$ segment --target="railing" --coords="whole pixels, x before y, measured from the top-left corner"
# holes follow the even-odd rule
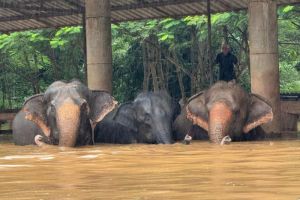
[[[299,133],[298,127],[300,112],[300,95],[299,93],[296,93],[292,94],[281,94],[281,128],[283,137],[291,138],[295,137],[296,139],[298,136],[298,131]]]
[[[280,94],[280,99],[283,101],[288,101],[286,100],[291,101],[299,101],[300,99],[300,93],[291,93],[287,94]]]
[[[16,114],[19,110],[20,109],[11,109],[9,110],[1,110],[0,113],[0,134],[3,133],[11,132],[12,126],[12,122]]]

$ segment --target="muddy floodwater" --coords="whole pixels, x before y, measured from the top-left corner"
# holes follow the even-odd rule
[[[250,199],[289,199],[296,200],[300,199],[300,140],[291,141],[273,141],[241,143],[233,143],[227,146],[217,147],[207,142],[193,142],[189,147],[181,144],[167,145],[102,145],[68,149],[60,149],[56,147],[46,148],[39,148],[35,146],[16,146],[6,141],[0,142],[0,199],[84,199],[119,199],[142,200],[151,199],[155,200],[180,199]]]

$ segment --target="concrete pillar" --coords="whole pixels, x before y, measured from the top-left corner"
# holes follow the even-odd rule
[[[280,133],[280,102],[279,79],[278,43],[277,11],[276,1],[270,0],[249,0],[249,5],[248,9],[249,15],[249,29],[250,51],[250,61],[251,83],[251,88],[252,92],[260,95],[269,100],[272,105],[274,116],[273,122],[263,127],[268,133]]]
[[[87,57],[87,71],[88,87],[92,90],[105,90],[111,93],[112,91],[112,58],[111,35],[111,21],[110,4],[110,0],[85,0],[85,4],[86,10],[85,9],[86,21],[86,35]]]

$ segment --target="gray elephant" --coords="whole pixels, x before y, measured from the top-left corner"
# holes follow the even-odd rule
[[[257,95],[245,92],[242,87],[233,81],[229,82],[220,81],[211,86],[208,90],[198,93],[190,98],[186,107],[186,118],[190,120],[193,124],[203,128],[200,130],[203,134],[203,129],[207,132],[211,142],[216,143],[220,143],[225,136],[235,139],[242,138],[246,138],[251,135],[250,131],[255,128],[263,124],[270,122],[273,118],[272,108],[271,107],[267,100]],[[196,129],[180,127],[180,122],[177,122],[177,130],[182,131],[187,130],[185,140],[190,140],[194,135],[200,133]],[[181,118],[185,118],[181,116]]]
[[[172,130],[171,125],[176,116],[180,111],[179,104],[175,103],[167,93],[162,91],[158,92],[152,92],[142,93],[137,96],[133,102],[122,104],[105,118],[104,120],[97,124],[95,131],[95,142],[106,143],[118,143],[122,144],[135,143],[148,143],[152,144],[157,143],[169,144],[173,142],[172,137]]]
[[[186,135],[188,134],[188,135],[192,136],[193,140],[208,140],[209,138],[206,130],[205,130],[197,125],[192,123],[187,117],[186,106],[183,106],[181,111],[180,115],[178,115],[173,124],[173,137],[175,141],[182,141],[184,140]]]
[[[88,88],[78,81],[74,81],[67,83],[61,81],[57,81],[51,84],[45,92],[44,94],[35,95],[27,99],[24,104],[22,110],[18,112],[13,122],[13,140],[16,145],[26,145],[35,144],[39,145],[52,144],[69,147],[92,144],[93,138],[93,130],[97,122],[101,121],[110,111],[114,109],[116,102],[107,92],[101,91],[90,91]]]

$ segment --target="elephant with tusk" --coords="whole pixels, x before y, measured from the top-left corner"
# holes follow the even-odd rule
[[[200,136],[194,136],[198,134],[203,135],[203,132],[208,133],[208,137],[211,142],[219,144],[223,143],[225,144],[231,141],[231,139],[236,140],[239,138],[251,138],[246,135],[251,135],[250,131],[259,126],[272,121],[273,117],[272,109],[269,102],[259,95],[247,93],[241,86],[233,81],[229,82],[220,81],[211,86],[208,90],[198,93],[190,98],[181,115],[176,120],[174,126],[178,136],[178,138],[185,138],[187,144],[190,142],[192,138]]]
[[[61,81],[57,81],[51,84],[45,92],[45,93],[32,96],[26,100],[21,111],[16,116],[13,122],[13,140],[16,145],[25,145],[36,144],[40,146],[47,144],[60,145],[58,146],[70,147],[93,144],[93,133],[96,123],[100,122],[111,110],[113,110],[117,103],[111,95],[104,91],[92,91],[80,82],[75,80],[68,83]]]

